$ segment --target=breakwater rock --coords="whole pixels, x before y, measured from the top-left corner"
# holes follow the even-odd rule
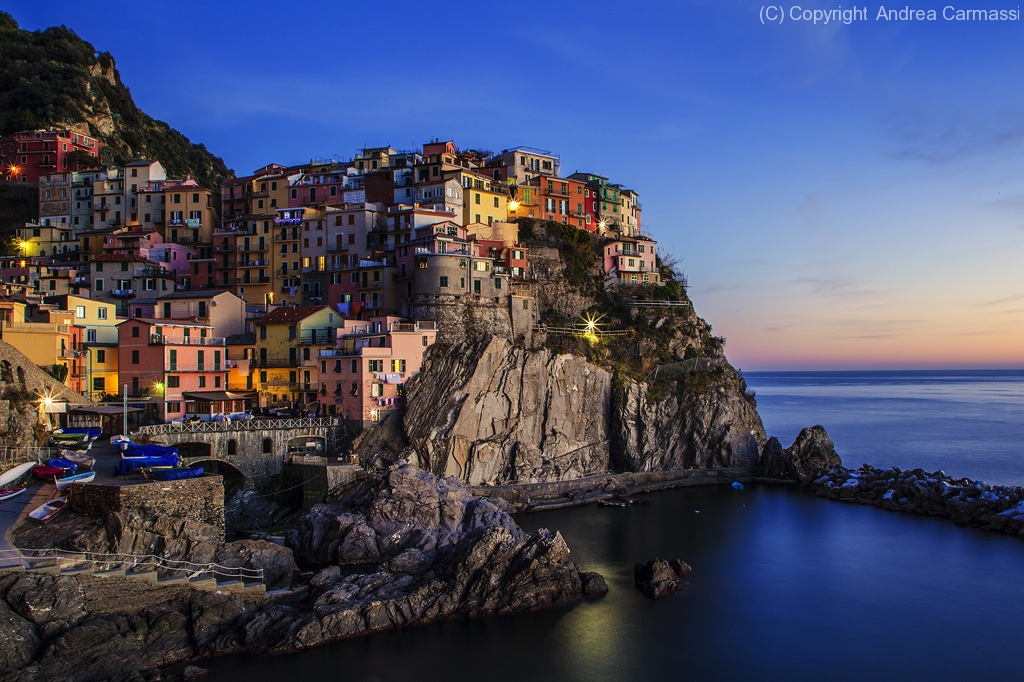
[[[562,601],[601,594],[608,589],[600,575],[586,572],[569,559],[569,549],[558,532],[524,533],[507,514],[467,493],[455,480],[438,478],[407,465],[394,467],[376,481],[367,481],[333,504],[314,507],[288,538],[298,556],[330,563],[306,581],[293,581],[291,587],[267,592],[246,589],[206,591],[187,584],[162,584],[123,577],[0,572],[0,682],[61,679],[76,682],[153,679],[165,674],[157,669],[224,654],[292,651],[349,636],[448,619],[540,609]],[[188,557],[211,553],[218,560],[280,568],[274,579],[283,581],[293,565],[288,549],[250,541],[217,546],[203,528],[175,524],[172,520],[119,517],[98,525],[79,519],[78,547],[154,547],[167,553],[173,544]],[[369,559],[365,572],[343,575],[340,566]],[[92,539],[80,539],[87,528]]]
[[[871,505],[885,509],[949,518],[958,524],[979,526],[986,530],[997,531],[1024,537],[1024,488],[1016,486],[995,486],[967,478],[953,478],[941,471],[930,473],[921,469],[903,470],[897,467],[878,469],[865,464],[859,469],[836,467],[812,481],[803,482],[820,497]]]

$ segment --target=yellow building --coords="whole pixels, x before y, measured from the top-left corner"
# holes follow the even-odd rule
[[[72,295],[55,298],[61,307],[74,313],[74,326],[81,328],[80,336],[85,362],[85,379],[82,393],[94,400],[100,400],[104,393],[115,395],[119,393],[118,372],[118,331],[117,326],[122,321],[116,318],[116,304]]]
[[[52,305],[38,305],[5,298],[0,300],[0,338],[13,346],[40,367],[48,370],[55,365],[67,365],[70,378],[76,380],[69,383],[75,391],[80,383],[81,362],[77,353],[77,330],[72,330],[75,314]]]
[[[256,357],[254,363],[256,370],[256,388],[260,392],[260,406],[294,407],[305,409],[312,404],[314,409],[320,389],[320,351],[335,348],[336,328],[342,326],[342,316],[325,306],[287,306],[277,308],[256,321]]]
[[[463,188],[463,204],[462,225],[468,225],[473,223],[490,224],[497,221],[509,221],[508,205],[509,195],[508,187],[499,182],[491,179],[484,175],[467,170],[459,170],[446,173],[446,179],[453,177],[458,179]]]
[[[25,257],[52,256],[63,253],[77,252],[79,248],[78,240],[74,238],[71,224],[60,224],[42,225],[30,223],[17,230],[19,253]]]

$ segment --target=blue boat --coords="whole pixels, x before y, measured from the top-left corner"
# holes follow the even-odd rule
[[[737,481],[731,484],[734,489],[739,490],[740,490],[744,489],[744,485]]]
[[[58,458],[52,459],[47,462],[49,466],[65,469],[68,475],[73,474],[77,471],[79,465],[62,457]]]
[[[153,467],[177,467],[180,463],[180,459],[175,448],[172,454],[163,455],[123,457],[119,460],[118,465],[115,471],[115,475],[122,476],[130,474],[144,468]]]
[[[200,465],[195,467],[189,467],[155,470],[150,473],[152,479],[159,481],[167,481],[188,479],[202,476],[204,472],[204,468]]]

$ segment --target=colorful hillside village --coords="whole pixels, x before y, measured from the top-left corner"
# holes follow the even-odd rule
[[[495,153],[459,149],[452,141],[433,141],[413,152],[384,147],[360,149],[351,160],[314,161],[299,166],[267,165],[249,176],[224,181],[219,195],[189,178],[169,179],[159,161],[139,160],[122,167],[78,169],[79,160],[97,155],[97,140],[70,131],[38,130],[0,137],[0,169],[10,178],[39,184],[39,219],[17,230],[16,255],[0,258],[0,337],[95,403],[131,399],[141,425],[255,411],[338,417],[361,429],[401,406],[405,383],[420,370],[424,353],[439,336],[438,303],[466,300],[529,311],[530,243],[519,238],[519,218],[554,221],[601,236],[606,284],[659,283],[656,242],[642,231],[639,194],[599,174],[576,172],[563,176],[557,154],[521,146]]]

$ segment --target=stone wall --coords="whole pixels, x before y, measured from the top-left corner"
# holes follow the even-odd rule
[[[224,530],[224,489],[222,477],[215,475],[206,475],[201,477],[176,481],[104,484],[100,483],[73,484],[69,490],[69,507],[76,513],[101,518],[111,511],[137,511],[147,516],[162,514],[179,519],[209,524]]]
[[[412,303],[413,317],[418,320],[435,320],[438,327],[437,341],[441,343],[456,343],[467,338],[476,338],[489,334],[506,339],[513,339],[512,323],[509,312],[509,298],[507,294],[495,297],[482,296],[426,295],[417,296]]]
[[[0,340],[0,392],[11,390],[50,395],[57,401],[65,401],[73,405],[88,403],[85,397],[73,391],[38,367],[34,362],[9,343]]]

